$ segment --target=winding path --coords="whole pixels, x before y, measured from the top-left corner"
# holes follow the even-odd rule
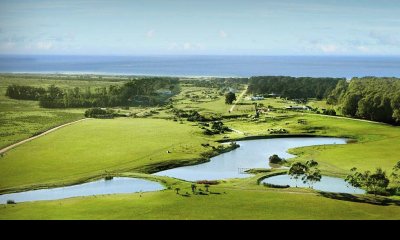
[[[66,126],[70,125],[83,121],[87,120],[90,118],[85,118],[75,121],[71,122],[61,125],[58,126],[48,130],[38,135],[34,136],[31,137],[16,143],[6,147],[2,149],[0,149],[0,154],[3,154],[9,150],[20,145],[30,141],[48,134]]]
[[[248,84],[245,89],[239,96],[235,102],[235,104],[230,108],[229,112],[232,113],[236,105],[236,104],[240,102],[244,95],[247,91],[248,87]]]

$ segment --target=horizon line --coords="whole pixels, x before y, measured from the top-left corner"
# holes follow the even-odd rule
[[[35,54],[29,53],[25,54],[15,53],[11,54],[5,53],[7,54],[0,53],[0,57],[5,56],[71,56],[94,57],[185,57],[204,56],[227,57],[231,56],[254,57],[389,57],[400,58],[400,55],[344,55],[340,54],[330,55],[317,55],[309,54],[311,55],[301,54],[293,54],[295,55],[284,54],[280,55],[276,54],[267,55],[269,54],[60,54]]]

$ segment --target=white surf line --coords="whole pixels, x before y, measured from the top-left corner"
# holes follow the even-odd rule
[[[229,111],[232,113],[237,103],[239,103],[244,95],[247,91],[248,87],[248,84],[245,89],[239,96],[234,105],[231,107]]]
[[[53,128],[46,131],[40,134],[29,138],[16,143],[6,147],[2,149],[0,149],[0,154],[2,154],[13,148],[30,141],[48,134],[66,126],[70,125],[86,120],[90,119],[89,118],[85,118],[76,121],[67,123]]]

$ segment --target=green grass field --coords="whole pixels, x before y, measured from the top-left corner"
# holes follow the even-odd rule
[[[127,170],[145,170],[147,166],[168,163],[193,160],[200,158],[199,153],[206,150],[200,145],[207,142],[196,127],[192,127],[188,124],[181,124],[171,121],[155,119],[136,119],[121,118],[109,120],[89,120],[66,127],[20,146],[7,152],[0,161],[1,177],[0,189],[28,186],[38,184],[45,184],[66,183],[70,181],[88,178],[100,175],[106,171]]]
[[[77,87],[85,88],[89,86],[93,86],[97,87],[121,84],[121,81],[115,81],[119,79],[111,79],[99,80],[99,78],[89,79],[81,79],[72,76],[68,77],[61,77],[53,76],[53,77],[38,75],[31,76],[19,75],[12,75],[0,74],[0,148],[4,147],[56,126],[83,118],[84,109],[46,109],[40,108],[37,101],[24,101],[11,99],[5,96],[7,87],[12,84],[33,86],[38,87],[47,87],[53,84],[63,89]]]
[[[202,134],[196,123],[185,121],[181,123],[166,119],[174,117],[161,107],[152,109],[136,108],[125,111],[138,114],[139,118],[91,119],[63,128],[8,151],[0,159],[0,193],[22,190],[72,184],[102,177],[107,172],[117,175],[155,179],[164,182],[169,189],[159,192],[139,194],[122,194],[73,198],[54,201],[43,201],[10,205],[0,205],[0,219],[400,219],[399,197],[383,198],[396,203],[385,206],[327,198],[312,190],[291,188],[285,189],[275,189],[257,185],[258,175],[253,178],[228,180],[210,188],[214,194],[182,196],[175,194],[174,187],[180,187],[182,192],[191,192],[190,183],[166,177],[153,177],[148,173],[166,166],[174,167],[199,161],[201,153],[210,149],[200,145],[207,142],[213,146],[220,145],[216,141],[227,137],[235,139],[251,136],[275,137],[269,134],[268,129],[287,129],[290,135],[334,136],[351,138],[357,141],[344,145],[305,147],[289,150],[298,156],[293,160],[306,160],[313,159],[319,162],[323,174],[344,177],[353,166],[363,170],[373,170],[380,166],[389,173],[394,164],[400,160],[398,149],[400,145],[400,127],[343,118],[281,110],[261,115],[259,119],[244,117],[224,120],[225,125],[239,131],[208,137]],[[50,110],[39,108],[36,102],[11,100],[1,95],[0,116],[2,135],[0,143],[4,146],[55,125],[81,118],[83,109]],[[194,109],[206,114],[229,115],[230,105],[226,105],[216,89],[207,89],[188,85],[182,87],[180,94],[174,96],[174,107],[184,109]],[[278,98],[258,101],[266,106],[271,105],[280,109],[289,103]],[[254,105],[237,105],[233,114],[254,114]],[[78,84],[103,84],[108,81],[93,82],[78,80]],[[1,94],[10,80],[0,79]],[[36,79],[20,79],[35,84],[46,84]],[[145,118],[140,116],[152,110],[160,112]],[[318,101],[314,104],[323,107],[324,102]],[[244,99],[241,103],[253,103]],[[42,81],[56,81],[46,78]],[[298,123],[301,118],[306,123]]]
[[[46,201],[31,203],[24,203],[0,207],[0,219],[400,219],[400,206],[379,206],[371,204],[335,200],[323,197],[313,193],[303,193],[294,191],[271,191],[260,186],[256,189],[249,190],[230,188],[222,186],[213,187],[209,191],[220,194],[182,196],[177,194],[172,190],[166,190],[159,192],[139,194],[125,194],[74,198],[55,201]]]

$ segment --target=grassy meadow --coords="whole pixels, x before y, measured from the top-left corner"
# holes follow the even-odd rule
[[[220,145],[217,141],[230,139],[237,140],[249,137],[283,137],[270,133],[270,129],[286,129],[289,133],[285,136],[298,135],[344,137],[352,140],[346,145],[315,146],[290,149],[290,153],[297,155],[293,160],[303,161],[313,159],[319,162],[323,175],[344,177],[353,166],[361,170],[372,170],[380,166],[390,175],[393,166],[400,158],[398,151],[400,144],[400,127],[384,124],[339,117],[328,116],[306,112],[286,111],[284,107],[295,104],[284,99],[270,98],[255,102],[277,109],[263,114],[257,119],[253,117],[255,113],[254,101],[245,100],[246,93],[232,113],[227,112],[233,106],[225,104],[225,97],[219,93],[219,89],[193,86],[189,84],[182,84],[180,93],[172,97],[172,103],[175,108],[185,110],[195,110],[205,115],[222,116],[224,124],[236,131],[212,136],[204,135],[198,123],[184,120],[173,121],[174,115],[168,108],[161,106],[149,108],[131,107],[120,111],[137,116],[109,119],[90,119],[68,126],[19,146],[5,153],[0,159],[0,193],[6,193],[27,189],[46,188],[93,180],[110,173],[116,176],[139,177],[162,182],[168,188],[162,191],[138,194],[121,194],[78,197],[68,199],[0,205],[0,219],[400,219],[400,198],[396,196],[375,198],[369,195],[352,196],[357,199],[330,197],[311,189],[293,188],[281,189],[265,187],[257,184],[258,179],[265,176],[265,172],[246,179],[221,180],[218,185],[212,185],[209,192],[203,195],[191,193],[191,182],[165,177],[158,177],[150,175],[154,171],[203,161],[202,153]],[[14,76],[0,75],[0,148],[60,124],[83,118],[84,109],[41,109],[36,101],[13,100],[4,96],[6,87],[12,83],[35,86],[47,86],[51,84],[65,88],[119,84],[126,79],[111,79],[95,77],[91,79],[80,79],[76,76],[57,78],[33,76]],[[325,101],[310,101],[313,107],[326,108]],[[372,204],[370,199],[376,199],[386,204]],[[174,192],[178,186],[182,193],[189,192],[187,196]],[[229,115],[241,115],[230,119]],[[201,144],[211,144],[207,148]]]
[[[2,158],[0,162],[0,176],[2,180],[0,184],[0,190],[16,187],[21,187],[38,184],[60,184],[101,175],[106,171],[129,170],[145,171],[148,166],[174,163],[179,165],[181,161],[188,161],[200,158],[199,153],[206,150],[200,143],[207,143],[206,139],[202,136],[198,128],[192,127],[188,124],[180,124],[176,122],[159,119],[137,119],[117,118],[119,119],[106,120],[92,119],[69,126],[8,151]]]
[[[84,109],[46,109],[40,108],[37,101],[17,100],[11,99],[5,96],[6,88],[12,84],[33,86],[46,88],[53,84],[64,89],[78,87],[85,88],[90,86],[94,86],[98,87],[120,84],[121,79],[107,79],[103,80],[98,78],[93,79],[89,78],[70,77],[38,75],[24,75],[20,74],[14,75],[0,74],[0,148],[4,147],[42,132],[56,126],[83,118]]]

